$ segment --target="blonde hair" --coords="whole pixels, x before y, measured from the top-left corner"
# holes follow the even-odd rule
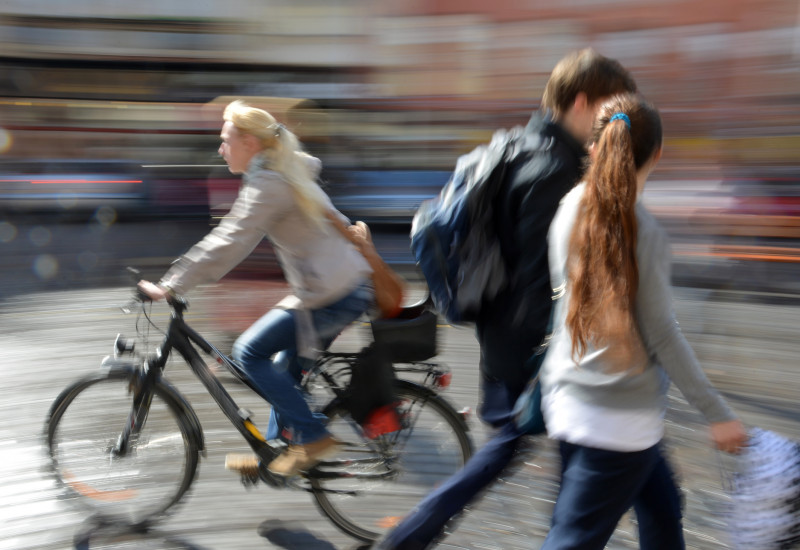
[[[240,132],[257,137],[262,148],[261,154],[268,162],[269,168],[281,174],[290,186],[300,209],[307,218],[319,227],[324,227],[327,204],[324,193],[316,182],[314,175],[308,161],[308,155],[304,152],[297,137],[265,110],[253,107],[240,100],[235,100],[224,109],[223,119],[233,124]]]

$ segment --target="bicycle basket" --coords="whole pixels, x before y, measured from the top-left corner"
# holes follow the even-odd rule
[[[437,325],[437,317],[433,312],[420,308],[405,308],[397,318],[372,320],[371,324],[374,341],[384,349],[392,363],[400,363],[425,360],[437,355],[436,329]]]

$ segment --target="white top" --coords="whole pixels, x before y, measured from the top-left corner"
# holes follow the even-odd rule
[[[556,385],[543,395],[542,402],[549,437],[584,446],[624,452],[640,451],[656,445],[664,436],[663,419],[663,412],[656,409],[623,409],[617,410],[598,406],[580,399]]]

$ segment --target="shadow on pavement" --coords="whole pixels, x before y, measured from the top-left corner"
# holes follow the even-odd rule
[[[272,519],[266,520],[260,524],[257,530],[258,534],[266,539],[271,543],[281,548],[294,550],[298,549],[309,550],[337,550],[337,548],[328,541],[320,539],[314,534],[306,529],[298,522],[286,522]]]
[[[172,536],[142,527],[105,523],[91,518],[86,521],[73,538],[75,550],[89,550],[93,548],[125,548],[171,550],[208,550],[208,549]]]

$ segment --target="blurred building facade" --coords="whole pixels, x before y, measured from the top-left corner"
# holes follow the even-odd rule
[[[566,52],[589,45],[621,61],[635,73],[643,91],[661,107],[668,121],[668,134],[679,156],[746,155],[750,160],[795,162],[800,122],[800,9],[796,0],[668,0],[630,1],[567,0],[556,3],[543,0],[500,0],[489,3],[476,0],[310,0],[305,2],[253,0],[199,3],[187,0],[132,3],[79,0],[67,3],[54,0],[8,0],[0,8],[0,45],[4,60],[15,62],[0,77],[0,96],[7,98],[109,100],[175,102],[176,106],[124,115],[119,108],[98,109],[97,114],[41,103],[3,106],[3,124],[20,126],[18,119],[39,127],[62,120],[119,120],[120,127],[142,132],[149,123],[162,132],[204,130],[206,125],[193,111],[193,104],[217,95],[289,96],[319,100],[402,99],[399,109],[411,112],[450,112],[450,116],[416,116],[424,131],[439,134],[443,125],[454,128],[470,146],[490,128],[518,122],[536,105],[551,67]],[[26,154],[26,136],[19,136],[12,152]],[[404,129],[387,114],[387,123],[402,134]],[[726,140],[726,151],[719,151],[719,140]],[[755,147],[752,140],[755,134],[762,140]]]
[[[7,159],[110,159],[142,165],[143,200],[164,205],[164,212],[205,212],[208,205],[224,205],[236,188],[216,153],[222,105],[233,97],[247,96],[285,121],[324,162],[324,178],[341,209],[349,205],[356,216],[372,213],[407,221],[420,201],[436,193],[459,155],[488,139],[494,128],[524,124],[538,102],[553,65],[567,52],[590,46],[630,67],[643,92],[661,109],[665,124],[665,153],[648,191],[652,207],[676,237],[676,250],[694,279],[720,277],[715,262],[731,272],[758,265],[758,278],[800,285],[800,230],[800,4],[795,0],[420,0],[229,0],[225,2],[82,0],[5,0],[0,8],[0,164]],[[27,177],[13,175],[14,185],[24,185]]]

